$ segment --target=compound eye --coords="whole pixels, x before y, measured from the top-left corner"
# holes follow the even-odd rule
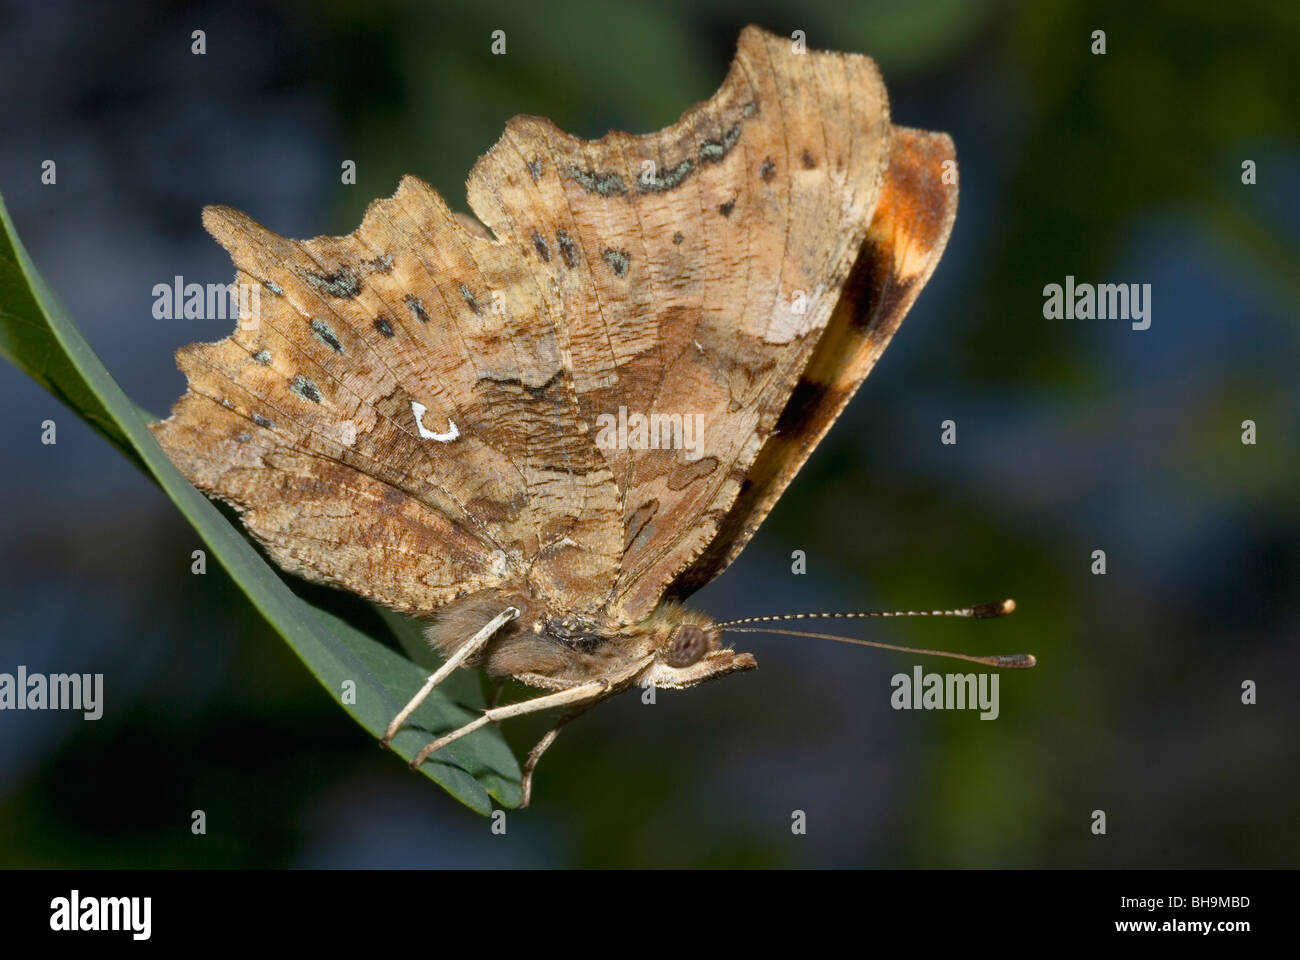
[[[708,647],[708,638],[706,632],[700,627],[688,624],[678,628],[671,644],[666,660],[669,665],[675,667],[685,667],[696,663],[704,654]]]

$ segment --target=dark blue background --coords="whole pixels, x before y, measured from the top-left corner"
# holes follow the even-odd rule
[[[656,130],[717,87],[743,24],[806,31],[810,45],[872,54],[883,67],[896,123],[951,132],[959,152],[962,200],[948,253],[882,362],[737,564],[694,599],[717,617],[806,610],[949,606],[1015,595],[1021,608],[1009,621],[876,624],[862,636],[980,653],[1034,651],[1041,666],[1001,677],[1001,717],[891,711],[889,677],[924,660],[818,641],[744,636],[761,669],[646,705],[624,696],[571,726],[540,768],[534,810],[511,816],[505,837],[375,746],[329,699],[218,571],[189,575],[196,537],[157,488],[66,409],[11,367],[1,371],[0,669],[105,672],[106,716],[93,724],[61,713],[0,713],[0,865],[86,866],[803,865],[1296,865],[1298,576],[1297,419],[1298,9],[1295,4],[780,3],[514,4],[485,0],[468,5],[0,3],[0,187],[32,257],[129,395],[162,414],[185,387],[171,354],[182,343],[227,335],[229,323],[152,319],[154,283],[229,281],[233,268],[198,222],[203,204],[229,203],[289,237],[351,231],[369,199],[391,193],[402,173],[421,175],[463,209],[463,176],[514,113],[541,113],[579,135]],[[1043,320],[1041,288],[1070,274],[1082,281],[1152,283],[1153,326],[1140,334],[1121,321]],[[505,728],[524,750],[541,727],[525,719]],[[208,812],[208,836],[189,834],[192,809]],[[939,444],[939,423],[957,420],[959,444]],[[1088,573],[1093,549],[1108,551],[1108,575]],[[342,160],[358,162],[358,185],[339,185]],[[43,419],[58,421],[58,445],[38,442]],[[40,185],[42,160],[58,161],[58,185]],[[808,812],[808,836],[790,835],[793,809]],[[1108,836],[1090,834],[1091,811],[1107,811]],[[507,31],[507,56],[489,54],[493,29]],[[1107,30],[1107,55],[1089,54],[1093,29]],[[191,30],[207,30],[207,55],[191,55]],[[790,574],[792,550],[808,551],[808,574]],[[1239,703],[1245,679],[1259,683],[1258,706]],[[1258,422],[1258,445],[1239,443],[1245,418]],[[1258,162],[1258,185],[1240,183],[1245,158]]]

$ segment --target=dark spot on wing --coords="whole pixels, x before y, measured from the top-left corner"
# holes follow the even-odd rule
[[[712,140],[703,142],[699,149],[699,159],[701,163],[713,163],[720,162],[727,154],[739,139],[741,132],[741,124],[737,123],[726,132],[721,140]]]
[[[272,360],[272,355],[267,349],[262,349],[253,354],[252,359],[259,364],[264,365],[269,365]]]
[[[563,261],[567,267],[572,268],[576,265],[577,260],[576,253],[576,248],[569,234],[565,230],[561,229],[557,231],[557,240]]]
[[[543,169],[543,160],[539,157],[535,157],[526,164],[532,179],[536,184],[540,180]]]
[[[775,178],[776,166],[770,158],[766,158],[759,169],[760,175],[764,182],[769,183]]]
[[[637,189],[639,193],[665,192],[673,189],[681,185],[695,167],[694,162],[688,159],[669,169],[664,173],[648,179],[642,178],[637,179]]]
[[[675,245],[680,245],[684,239],[684,235],[679,231],[675,232],[672,238],[672,243]]]
[[[622,277],[626,275],[630,261],[630,257],[626,251],[616,250],[608,248],[603,251],[603,257],[613,270],[618,277]]]
[[[474,314],[481,315],[481,309],[475,297],[465,284],[459,284],[459,290],[463,298]]]
[[[342,268],[334,273],[322,275],[308,272],[304,275],[309,284],[316,288],[337,298],[344,299],[355,297],[361,288],[361,283],[355,272],[347,268]]]
[[[801,379],[792,391],[778,421],[777,432],[781,434],[797,430],[806,422],[825,401],[831,389],[826,385],[806,379]]]
[[[322,320],[313,318],[310,325],[315,336],[337,353],[342,353],[344,348],[337,336],[330,326]]]
[[[394,332],[393,327],[387,319],[383,317],[379,317],[374,320],[374,326],[377,331],[385,337],[394,337]]]
[[[251,416],[252,421],[259,426],[265,428],[274,428],[274,422],[261,415],[254,412]]]
[[[551,255],[548,243],[540,234],[538,231],[534,230],[531,235],[534,246],[541,260],[548,263],[551,261]]]
[[[427,323],[429,318],[421,300],[412,295],[407,295],[404,300],[414,317],[421,323]]]
[[[721,215],[725,217],[729,217],[733,210],[736,202],[736,197],[733,197],[732,199],[720,205],[718,209]]]
[[[570,166],[567,171],[568,176],[589,191],[605,197],[626,194],[627,188],[622,176],[613,172],[597,172],[591,169],[584,170],[576,166]]]
[[[290,386],[290,391],[295,394],[305,399],[315,403],[321,403],[321,395],[316,385],[309,379],[301,375],[297,375]]]
[[[811,170],[816,167],[816,163],[809,151],[806,148],[802,150],[800,158],[802,166],[806,170]]]

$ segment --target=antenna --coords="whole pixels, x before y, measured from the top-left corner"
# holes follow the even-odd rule
[[[856,619],[879,618],[920,617],[993,618],[1008,615],[1017,608],[1014,599],[1007,599],[1000,602],[989,603],[952,610],[910,611],[877,611],[844,613],[820,612],[764,616],[738,619],[719,623],[718,627],[725,629],[736,625],[780,621],[811,619]]]
[[[908,617],[992,618],[1008,615],[1015,610],[1014,599],[951,610],[919,611],[881,611],[846,613],[804,613],[745,618],[723,622],[716,626],[727,632],[760,633],[830,640],[894,651],[930,655],[962,660],[999,668],[1026,669],[1035,666],[1036,658],[1030,654],[998,655],[977,656],[946,651],[917,648],[834,635],[791,630],[782,628],[742,625],[813,619],[866,619]]]

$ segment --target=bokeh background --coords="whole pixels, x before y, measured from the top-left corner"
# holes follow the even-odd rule
[[[228,323],[152,320],[152,285],[173,278],[226,283],[233,269],[198,221],[204,203],[231,204],[290,237],[346,232],[409,171],[464,208],[463,177],[513,113],[543,114],[578,135],[657,130],[717,88],[743,24],[806,32],[811,46],[872,54],[883,68],[896,122],[952,133],[961,163],[961,205],[948,253],[883,360],[739,561],[695,600],[719,618],[791,611],[951,606],[1014,595],[1020,612],[1002,622],[891,622],[860,631],[877,639],[975,652],[1036,652],[1039,668],[1001,676],[1001,717],[892,711],[889,678],[896,671],[961,669],[954,663],[795,638],[740,636],[760,670],[645,705],[623,696],[570,726],[540,768],[534,809],[510,816],[505,837],[386,753],[338,709],[218,569],[189,574],[196,537],[158,489],[99,437],[13,368],[0,369],[0,669],[105,672],[106,713],[94,724],[65,713],[0,713],[0,866],[1297,866],[1300,690],[1299,330],[1300,147],[1300,7],[1293,3],[720,2],[391,4],[385,3],[0,4],[0,186],[31,255],[129,395],[162,413],[185,387],[170,355],[182,343],[226,336]],[[1140,334],[1121,321],[1044,321],[1042,288],[1070,274],[1082,281],[1152,283],[1153,326]],[[525,751],[543,726],[532,718],[506,725],[508,739]],[[39,184],[40,162],[58,160],[58,186]],[[957,420],[959,444],[940,445],[939,423]],[[43,419],[58,421],[57,446],[39,444]],[[189,813],[207,811],[209,834],[191,835]],[[342,160],[357,161],[357,185],[339,185]],[[1108,575],[1089,573],[1096,548],[1108,551]],[[1107,811],[1108,835],[1090,833],[1092,810]],[[191,30],[206,30],[207,55],[191,55]],[[1092,30],[1107,31],[1107,54],[1090,55]],[[1241,184],[1242,160],[1257,161],[1258,185]],[[1242,681],[1259,683],[1258,705],[1241,704]],[[791,835],[793,810],[807,811],[808,835]],[[507,55],[489,53],[494,29],[507,31]],[[1257,445],[1239,442],[1245,418],[1258,423]],[[794,549],[808,552],[807,575],[790,573]]]

